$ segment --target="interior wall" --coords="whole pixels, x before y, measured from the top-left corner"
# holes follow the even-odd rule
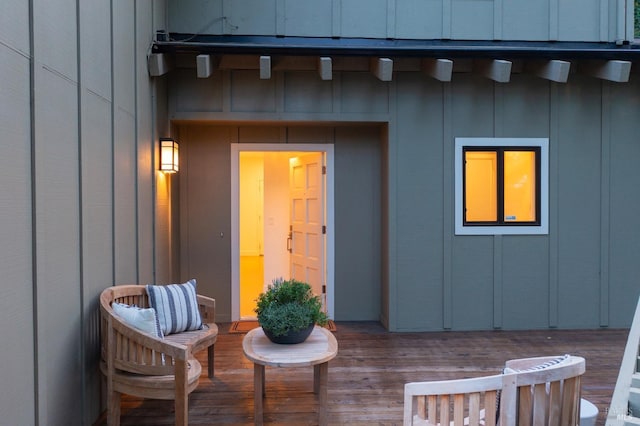
[[[264,217],[264,266],[265,288],[275,279],[281,277],[289,277],[289,255],[286,244],[286,237],[289,232],[289,154],[285,152],[265,152],[264,157],[264,180],[265,184],[264,198],[265,202]]]
[[[263,251],[262,242],[264,215],[263,207],[264,189],[264,159],[261,153],[245,153],[240,156],[239,165],[240,169],[239,190],[241,192],[239,217],[240,231],[239,242],[241,256],[260,256]]]

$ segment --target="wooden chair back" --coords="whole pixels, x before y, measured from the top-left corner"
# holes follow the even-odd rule
[[[101,321],[102,345],[101,352],[103,361],[111,364],[115,370],[154,376],[173,375],[175,359],[187,360],[187,352],[185,348],[179,348],[173,351],[167,351],[167,346],[151,336],[147,339],[131,338],[131,328],[114,313],[111,304],[117,302],[129,305],[135,305],[142,308],[149,308],[149,303],[145,287],[136,285],[111,286],[102,292],[100,297]]]
[[[477,426],[481,425],[520,426],[546,426],[550,425],[575,426],[579,424],[580,388],[580,376],[585,372],[585,360],[579,357],[570,356],[562,362],[539,369],[526,370],[549,362],[557,357],[531,358],[507,362],[508,372],[486,377],[440,381],[407,383],[405,386],[404,425],[453,426]]]

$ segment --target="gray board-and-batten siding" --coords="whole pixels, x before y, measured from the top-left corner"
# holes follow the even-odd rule
[[[209,215],[220,229],[230,224],[229,153],[231,143],[267,142],[276,143],[318,142],[335,144],[336,224],[335,320],[380,320],[392,331],[433,330],[624,327],[628,325],[638,293],[640,246],[636,216],[640,208],[640,171],[636,163],[640,153],[640,81],[633,71],[627,84],[612,83],[572,72],[567,83],[557,84],[526,73],[512,73],[509,83],[499,84],[472,72],[454,73],[451,83],[441,83],[418,72],[396,72],[392,82],[382,82],[367,72],[335,72],[332,80],[322,82],[314,71],[275,71],[270,80],[260,80],[256,70],[216,70],[209,79],[195,79],[195,69],[176,69],[170,73],[170,113],[185,151],[185,165],[193,174],[191,144],[200,146],[199,156],[211,155],[208,169],[198,169],[201,180],[181,179],[181,199],[185,201],[215,175]],[[454,236],[453,148],[455,137],[537,137],[550,138],[549,235],[536,236]],[[217,296],[220,318],[230,318],[230,290],[218,283],[230,283],[228,262],[212,269],[209,257],[198,256],[195,250],[208,250],[214,258],[229,259],[229,245],[202,244],[182,247],[182,254],[191,260],[181,275],[198,275],[215,287],[206,291]],[[194,234],[209,225],[189,220],[189,233]],[[366,181],[352,184],[353,175]],[[362,184],[374,191],[361,191]]]
[[[242,0],[169,0],[167,14],[169,21],[166,30],[171,33],[220,34],[238,36],[244,35],[349,38],[434,40],[504,40],[610,42],[633,39],[633,0],[508,0],[401,0]]]

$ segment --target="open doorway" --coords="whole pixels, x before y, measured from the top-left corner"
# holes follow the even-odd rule
[[[333,155],[333,145],[306,145],[233,144],[231,153],[232,213],[232,320],[249,319],[255,318],[255,299],[276,277],[293,278],[311,283],[314,293],[321,295],[329,317],[333,317]]]

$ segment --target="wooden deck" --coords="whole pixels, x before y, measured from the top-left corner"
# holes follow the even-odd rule
[[[403,387],[405,382],[468,377],[493,374],[499,371],[506,360],[534,356],[572,354],[586,357],[587,370],[583,378],[583,396],[597,405],[600,411],[598,425],[604,424],[604,416],[613,392],[628,333],[627,329],[565,331],[561,330],[409,333],[390,333],[377,323],[337,323],[336,335],[339,346],[338,356],[329,363],[329,382],[328,387],[329,421],[330,425],[402,425]],[[253,425],[253,364],[244,357],[242,351],[243,334],[227,334],[229,324],[219,324],[221,332],[216,345],[215,377],[212,381],[203,374],[198,388],[190,396],[189,425]],[[313,392],[313,368],[276,369],[267,367],[264,418],[266,425],[317,425],[317,401]],[[173,423],[173,401],[145,400],[123,396],[122,425],[169,425]],[[206,351],[198,355],[205,371]]]

